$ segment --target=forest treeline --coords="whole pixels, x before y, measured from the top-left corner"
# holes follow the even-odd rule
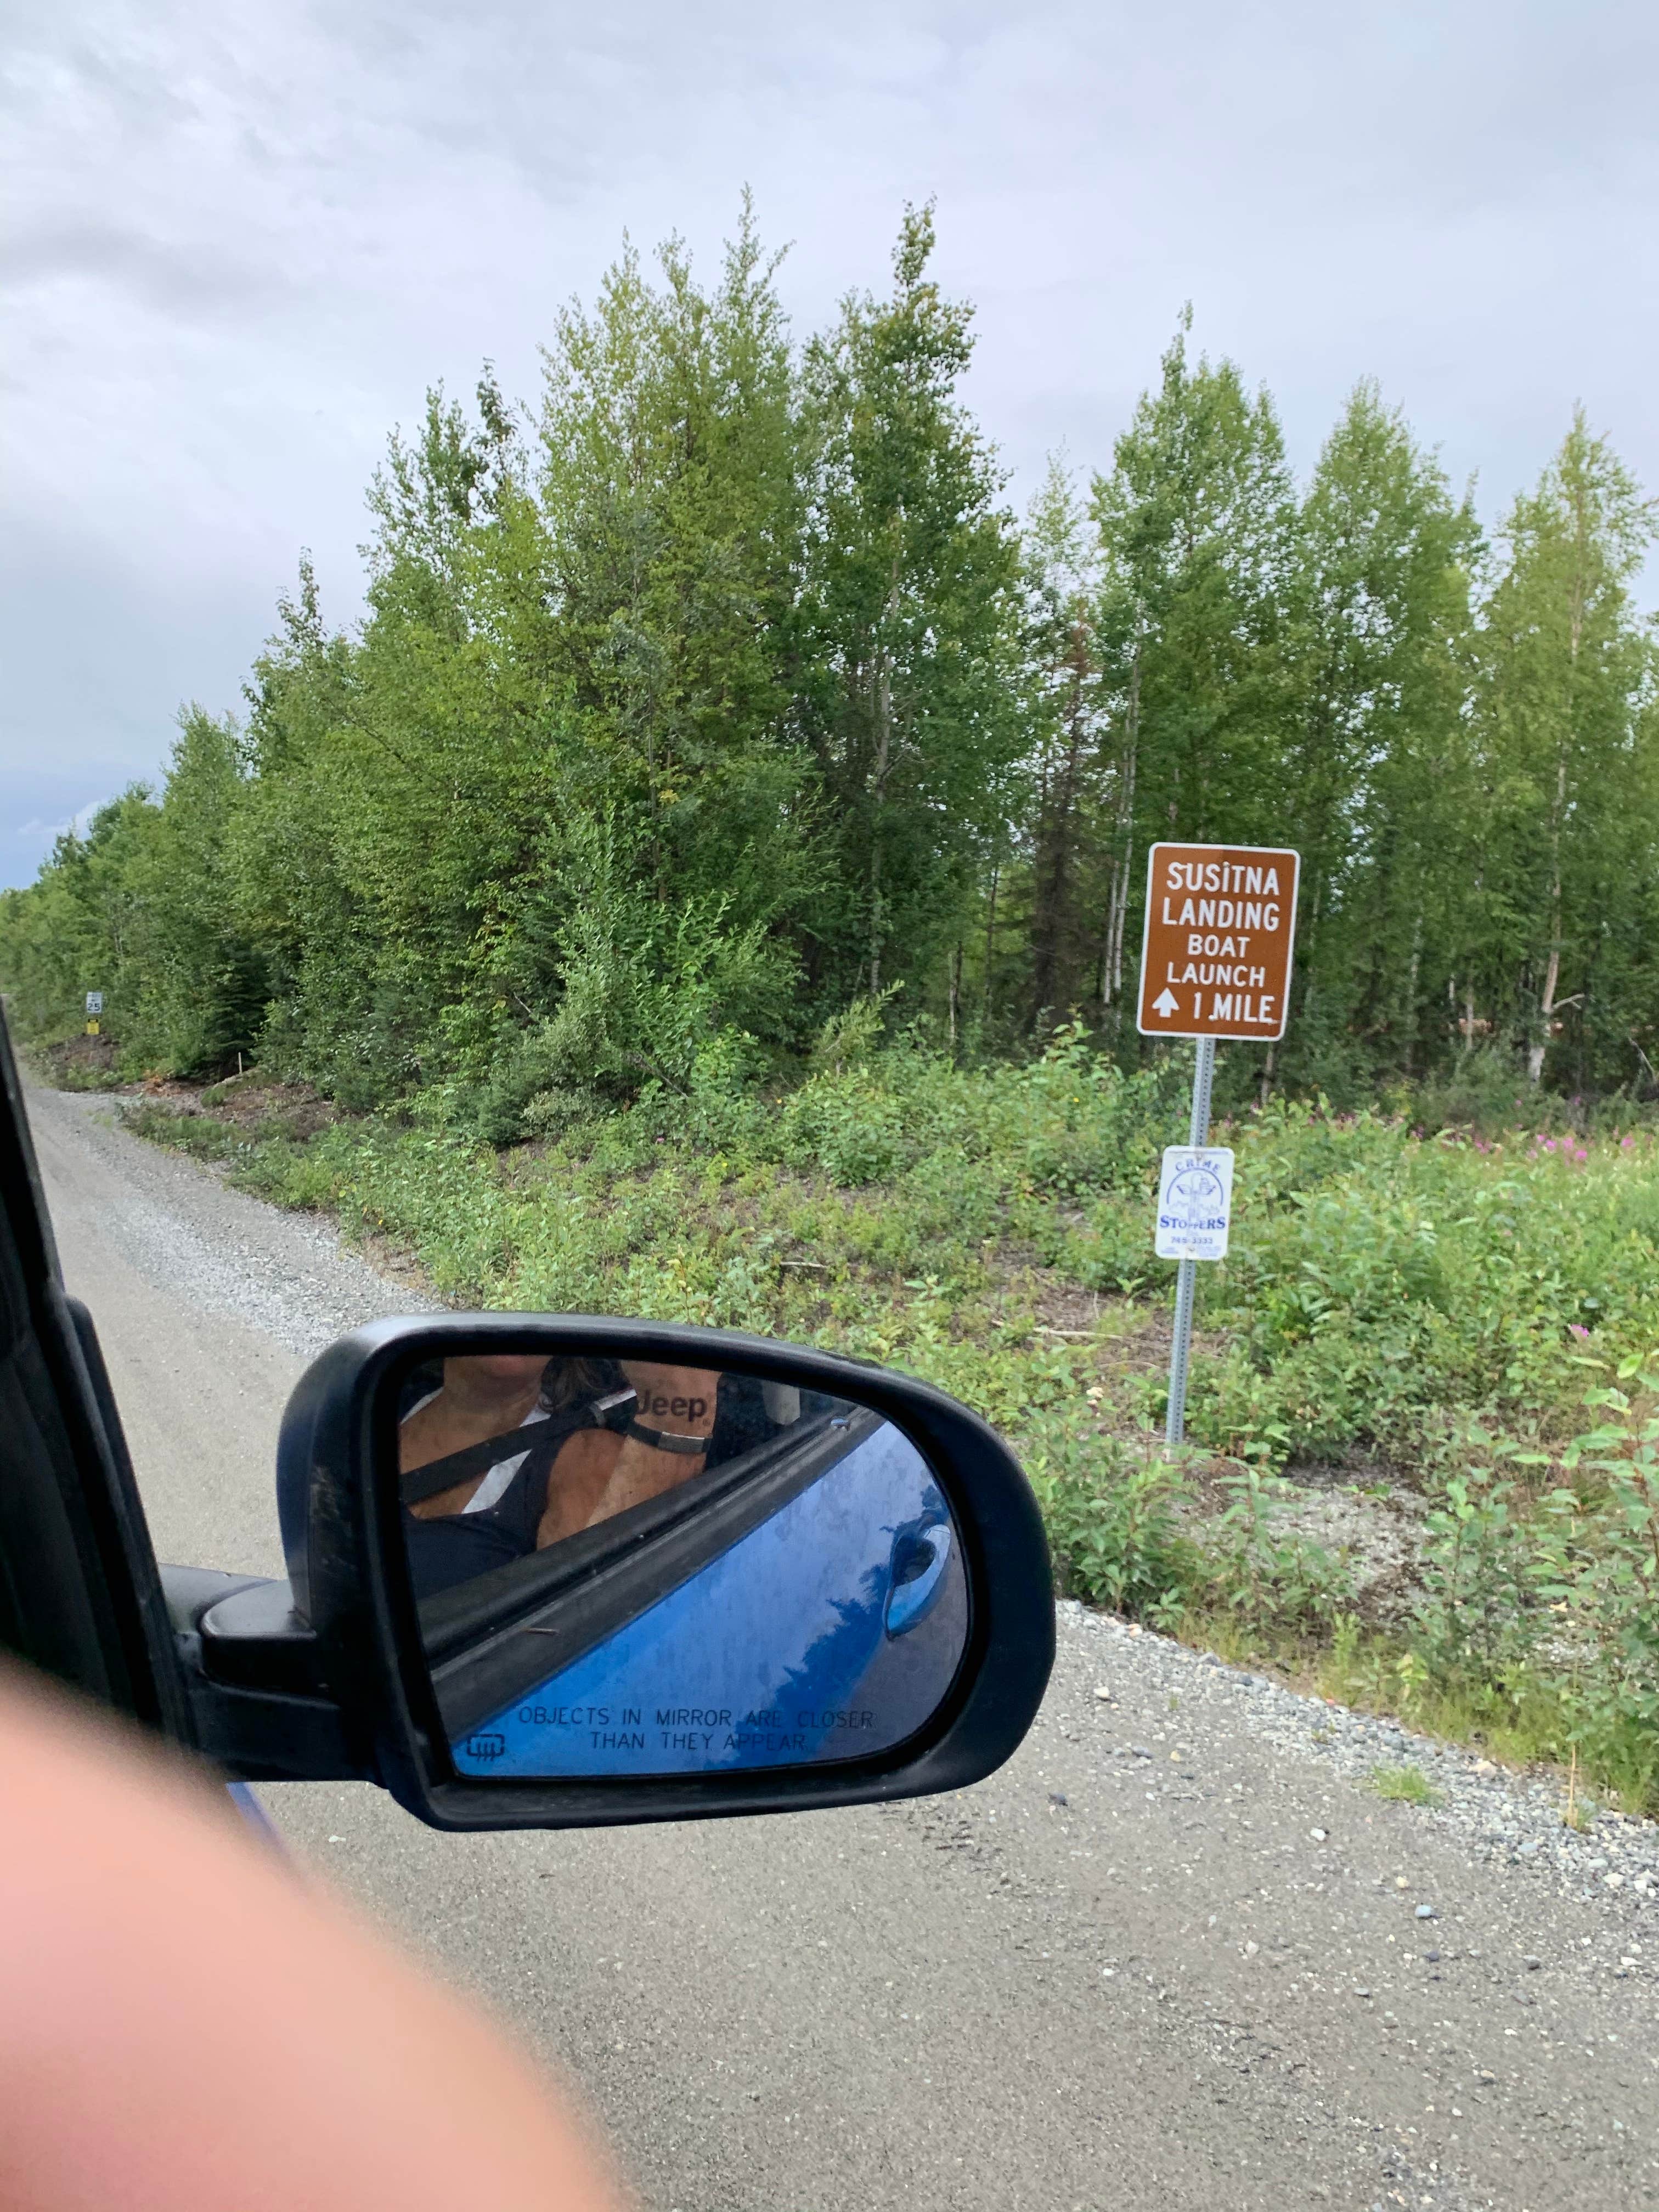
[[[776,1075],[856,1004],[961,1057],[1025,1053],[1069,1020],[1127,1066],[1142,1055],[1132,1003],[1147,845],[1157,837],[1297,846],[1304,858],[1290,1033],[1240,1073],[1342,1098],[1446,1067],[1477,1047],[1512,1055],[1519,1075],[1577,1091],[1652,1085],[1659,1052],[1659,787],[1655,631],[1632,599],[1656,511],[1583,414],[1490,543],[1437,459],[1369,380],[1356,387],[1304,483],[1290,470],[1273,400],[1229,362],[1194,357],[1184,319],[1104,467],[1088,474],[1057,459],[1023,520],[963,396],[971,315],[932,279],[933,217],[907,214],[885,295],[849,295],[829,329],[798,345],[748,212],[711,287],[672,242],[649,271],[631,250],[553,329],[538,407],[512,405],[487,368],[470,410],[434,392],[416,434],[394,437],[372,488],[367,616],[349,632],[327,627],[308,562],[251,676],[242,717],[185,711],[166,781],[117,798],[0,907],[0,981],[26,1033],[66,1036],[95,988],[127,1070],[216,1071],[241,1053],[360,1108],[408,1103],[497,1141],[557,1128],[653,1083],[674,1091]]]

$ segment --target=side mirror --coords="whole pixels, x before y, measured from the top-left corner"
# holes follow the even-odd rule
[[[476,1316],[380,1322],[339,1341],[312,1365],[289,1402],[279,1447],[278,1496],[293,1595],[289,1629],[314,1650],[314,1681],[340,1709],[342,1740],[410,1810],[440,1827],[562,1826],[817,1807],[953,1789],[982,1778],[1013,1751],[1034,1717],[1053,1662],[1054,1617],[1047,1548],[1036,1503],[1012,1454],[978,1418],[931,1386],[834,1356],[724,1332],[625,1322]],[[238,1605],[225,1602],[214,1649],[222,1667]]]

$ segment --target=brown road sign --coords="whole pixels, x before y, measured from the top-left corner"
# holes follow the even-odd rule
[[[1300,856],[1292,850],[1161,842],[1151,847],[1138,1017],[1139,1030],[1148,1036],[1273,1040],[1283,1036],[1287,1015]]]

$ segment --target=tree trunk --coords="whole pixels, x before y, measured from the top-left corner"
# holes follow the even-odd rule
[[[1550,896],[1551,942],[1539,1007],[1540,1035],[1529,1048],[1528,1057],[1528,1079],[1534,1086],[1540,1085],[1553,1016],[1559,979],[1562,922],[1561,830],[1566,797],[1567,769],[1565,746],[1559,758],[1557,785],[1551,821],[1552,884]],[[1572,642],[1576,653],[1577,636]]]
[[[1066,747],[1054,774],[1045,750],[1041,790],[1033,939],[1033,1019],[1058,1004],[1064,945],[1068,938],[1066,909],[1074,858],[1076,811],[1086,724],[1086,684],[1090,665],[1086,629],[1080,620],[1073,624],[1067,659],[1071,678],[1065,713]]]
[[[1407,1030],[1405,1044],[1405,1068],[1408,1078],[1413,1071],[1418,1027],[1417,1009],[1424,930],[1421,913],[1414,919],[1412,952],[1409,965],[1406,1006]]]
[[[1276,1055],[1276,1042],[1270,1042],[1267,1047],[1261,1073],[1259,1091],[1259,1104],[1264,1109],[1270,1096]]]
[[[884,647],[878,654],[876,683],[876,744],[870,865],[870,994],[878,998],[881,986],[882,902],[881,874],[881,812],[890,755],[890,689]]]
[[[1140,711],[1141,647],[1138,639],[1133,656],[1115,814],[1105,960],[1103,963],[1102,1001],[1105,1007],[1121,996],[1123,945],[1133,851],[1133,813],[1138,763]]]
[[[991,1018],[997,903],[1000,866],[994,861],[992,872],[988,912],[986,962],[983,998],[984,1005],[984,1018],[988,1026]]]
[[[1528,1054],[1528,1077],[1534,1087],[1540,1085],[1553,1022],[1560,975],[1560,958],[1564,917],[1561,848],[1568,792],[1568,764],[1571,726],[1562,729],[1559,739],[1556,786],[1550,818],[1550,946],[1539,1008],[1540,1035]],[[1585,548],[1588,528],[1582,489],[1575,499],[1577,559],[1569,589],[1569,718],[1574,699],[1576,671],[1583,639],[1587,580]]]
[[[874,679],[876,742],[874,766],[870,879],[871,915],[870,957],[870,989],[872,997],[879,996],[883,932],[883,903],[881,886],[881,814],[890,762],[892,722],[890,649],[884,635],[877,649]],[[899,599],[898,562],[896,556],[888,600],[884,611],[884,630],[896,611]]]
[[[1287,995],[1293,1000],[1298,973],[1304,980],[1299,1018],[1304,1024],[1310,1019],[1314,1011],[1316,987],[1313,963],[1313,948],[1317,943],[1322,913],[1323,873],[1315,877],[1309,929],[1301,945],[1293,945],[1291,972],[1288,981]]]

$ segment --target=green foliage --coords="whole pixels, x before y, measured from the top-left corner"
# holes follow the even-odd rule
[[[1178,1509],[1191,1499],[1182,1470],[1170,1463],[1150,1433],[1129,1446],[1120,1440],[1079,1434],[1076,1424],[1052,1415],[1033,1425],[1022,1457],[1043,1510],[1062,1586],[1118,1612],[1170,1629],[1178,1623],[1203,1579],[1205,1561],[1190,1536],[1182,1534]]]
[[[1544,1568],[1540,1595],[1559,1615],[1573,1664],[1575,1699],[1583,1717],[1576,1734],[1596,1771],[1613,1773],[1628,1796],[1650,1794],[1659,1767],[1659,1358],[1632,1355],[1618,1362],[1618,1378],[1632,1388],[1601,1387],[1589,1392],[1585,1403],[1603,1419],[1563,1454],[1562,1468],[1578,1481],[1552,1492],[1541,1522]]]
[[[963,401],[974,319],[934,281],[932,208],[906,210],[884,294],[849,293],[830,328],[796,343],[748,206],[711,283],[671,240],[649,269],[629,246],[586,306],[555,316],[539,407],[516,408],[486,368],[469,406],[434,389],[370,485],[368,615],[350,635],[329,631],[308,560],[251,676],[244,728],[188,709],[163,787],[128,792],[0,907],[0,977],[21,1032],[46,1043],[71,1035],[86,989],[101,989],[123,1071],[209,1072],[246,1054],[358,1110],[396,1110],[493,1142],[558,1134],[655,1086],[679,1097],[787,1078],[858,1000],[969,1066],[1030,1053],[1076,1022],[1128,1073],[1164,1058],[1128,1024],[1146,843],[1161,836],[1294,844],[1304,857],[1290,1033],[1282,1048],[1233,1055],[1220,1097],[1235,1107],[1280,1089],[1360,1107],[1428,1077],[1430,1119],[1487,1135],[1519,1120],[1509,1091],[1628,1098],[1659,1085],[1659,819],[1654,635],[1629,599],[1656,510],[1582,416],[1489,550],[1437,464],[1370,382],[1358,385],[1304,487],[1291,477],[1272,398],[1177,332],[1101,472],[1054,462],[1021,530],[1002,502],[1004,474]],[[1096,1224],[1103,1281],[1133,1274],[1110,1212]]]
[[[1518,1131],[1492,1141],[1448,1134],[1425,1139],[1374,1112],[1334,1118],[1298,1103],[1277,1102],[1237,1130],[1238,1223],[1228,1261],[1201,1277],[1200,1321],[1231,1331],[1228,1351],[1195,1366],[1194,1433],[1230,1449],[1255,1437],[1273,1443],[1276,1455],[1332,1452],[1363,1437],[1414,1456],[1460,1407],[1560,1432],[1570,1404],[1574,1359],[1589,1334],[1624,1347],[1659,1332],[1659,1199],[1651,1136],[1560,1137]]]
[[[1267,1472],[1254,1455],[1243,1465],[1228,1468],[1220,1478],[1224,1503],[1213,1525],[1208,1563],[1218,1598],[1248,1621],[1296,1630],[1329,1621],[1352,1601],[1352,1589],[1346,1565],[1307,1538],[1285,1529],[1280,1518],[1291,1486]]]
[[[1364,1095],[1380,1074],[1445,1057],[1433,995],[1466,948],[1457,932],[1460,890],[1473,861],[1467,838],[1472,768],[1463,716],[1468,690],[1473,580],[1482,550],[1468,500],[1454,503],[1443,471],[1370,383],[1360,384],[1326,443],[1302,507],[1297,569],[1286,597],[1291,725],[1285,768],[1296,796],[1286,840],[1303,852],[1300,934],[1291,1034],[1282,1056],[1292,1078]]]
[[[1574,1755],[1590,1776],[1612,1782],[1630,1805],[1650,1802],[1659,1777],[1659,1372],[1639,1353],[1618,1361],[1619,1378],[1634,1388],[1595,1387],[1583,1401],[1601,1421],[1550,1452],[1467,1423],[1447,1444],[1427,1524],[1419,1600],[1400,1674],[1406,1703],[1451,1688],[1472,1711],[1511,1722],[1528,1712],[1534,1744],[1558,1759]],[[1579,1368],[1601,1368],[1603,1361],[1580,1356]]]
[[[144,1131],[219,1160],[246,1187],[409,1249],[442,1296],[511,1310],[617,1312],[748,1328],[901,1364],[963,1396],[1014,1440],[1041,1495],[1064,1588],[1164,1626],[1191,1622],[1225,1649],[1331,1650],[1332,1681],[1355,1699],[1510,1745],[1519,1756],[1578,1756],[1586,1772],[1645,1802],[1659,1768],[1659,1379],[1641,1361],[1659,1333],[1659,1156],[1649,1134],[1430,1139],[1377,1115],[1336,1117],[1279,1101],[1228,1133],[1241,1158],[1234,1255],[1203,1276],[1189,1454],[1172,1465],[1146,1422],[1158,1412],[1159,1365],[1133,1354],[1145,1290],[1164,1304],[1172,1270],[1150,1257],[1151,1198],[1158,1151],[1182,1116],[1182,1085],[1165,1073],[1126,1076],[1068,1030],[1035,1062],[966,1070],[904,1038],[883,1045],[867,1006],[822,1035],[817,1073],[770,1099],[719,1069],[692,1069],[684,1091],[653,1080],[630,1107],[575,1116],[539,1144],[505,1152],[442,1123],[340,1121],[305,1141],[280,1115],[253,1128],[149,1104],[131,1109]],[[1278,1469],[1293,1454],[1384,1450],[1425,1492],[1422,1553],[1411,1619],[1386,1633],[1358,1623],[1353,1563],[1297,1528],[1303,1492]],[[1598,1376],[1588,1431],[1578,1411],[1587,1371]]]
[[[1629,594],[1655,533],[1657,508],[1577,410],[1562,447],[1534,493],[1516,500],[1504,528],[1508,559],[1482,610],[1472,722],[1484,772],[1468,823],[1478,865],[1468,870],[1466,928],[1482,997],[1524,1045],[1534,1082],[1551,1059],[1576,1090],[1615,1040],[1628,1052],[1633,1016],[1646,1036],[1652,1014],[1656,777],[1652,627],[1635,621]]]
[[[1158,386],[1141,398],[1131,426],[1117,441],[1112,472],[1095,481],[1094,506],[1106,569],[1106,628],[1115,641],[1116,682],[1135,696],[1133,719],[1125,708],[1125,738],[1135,746],[1135,813],[1165,836],[1245,843],[1273,842],[1272,787],[1262,757],[1283,708],[1285,592],[1295,560],[1296,501],[1273,405],[1265,392],[1251,396],[1232,362],[1188,362],[1189,312],[1164,358]]]
[[[1291,476],[1271,396],[1191,349],[1187,315],[1102,471],[1054,462],[1021,530],[964,397],[973,314],[934,282],[932,208],[906,211],[884,295],[849,294],[829,330],[796,343],[748,207],[712,283],[672,240],[648,270],[632,249],[554,324],[539,408],[515,408],[486,367],[470,406],[434,390],[370,486],[368,613],[349,635],[328,629],[308,560],[251,676],[243,725],[186,709],[162,785],[124,793],[0,907],[0,978],[15,1028],[67,1081],[221,1073],[246,1057],[359,1118],[320,1129],[139,1109],[140,1122],[266,1194],[410,1245],[442,1292],[486,1304],[663,1315],[805,1336],[932,1374],[1010,1431],[1030,1454],[1070,1586],[1152,1620],[1202,1619],[1226,1638],[1324,1644],[1365,1694],[1571,1753],[1638,1797],[1654,1785],[1653,1449],[1644,1370],[1632,1367],[1579,1437],[1580,1360],[1630,1361],[1659,1340],[1659,1166],[1638,1102],[1659,1089],[1659,720],[1654,632],[1630,600],[1656,510],[1583,416],[1489,548],[1437,462],[1370,382],[1356,386],[1305,484]],[[1203,1478],[1147,1447],[1160,1362],[1109,1350],[1170,1283],[1146,1231],[1158,1148],[1183,1127],[1186,1055],[1139,1036],[1129,1019],[1147,843],[1170,836],[1295,845],[1304,859],[1291,1027],[1282,1047],[1224,1052],[1216,1094],[1239,1156],[1232,1255],[1201,1274],[1189,1431],[1224,1463]],[[1415,1471],[1428,1493],[1421,1603],[1408,1632],[1353,1627],[1351,1565],[1296,1532],[1286,1467],[1364,1449]],[[85,992],[105,992],[104,1038],[82,1038]]]
[[[261,955],[238,925],[228,896],[227,848],[245,788],[244,765],[234,728],[192,707],[183,714],[161,798],[138,785],[98,811],[83,838],[66,833],[35,888],[0,895],[0,945],[5,948],[8,996],[23,1036],[55,1043],[82,1026],[86,992],[104,993],[103,1029],[118,1044],[122,1071],[129,1076],[151,1066],[190,1074],[213,1069],[251,1042],[264,1015],[269,981]]]
[[[957,395],[971,356],[969,310],[945,298],[927,271],[935,243],[932,209],[908,210],[896,251],[891,297],[848,296],[835,328],[807,346],[802,368],[802,423],[812,457],[801,592],[793,626],[804,661],[799,706],[829,805],[836,862],[821,903],[825,933],[813,947],[812,973],[839,1000],[902,975],[933,977],[963,922],[975,862],[1006,820],[1005,779],[1020,754],[1024,735],[1012,693],[1018,606],[1018,551],[1011,516],[996,504],[1002,481],[995,460]]]

